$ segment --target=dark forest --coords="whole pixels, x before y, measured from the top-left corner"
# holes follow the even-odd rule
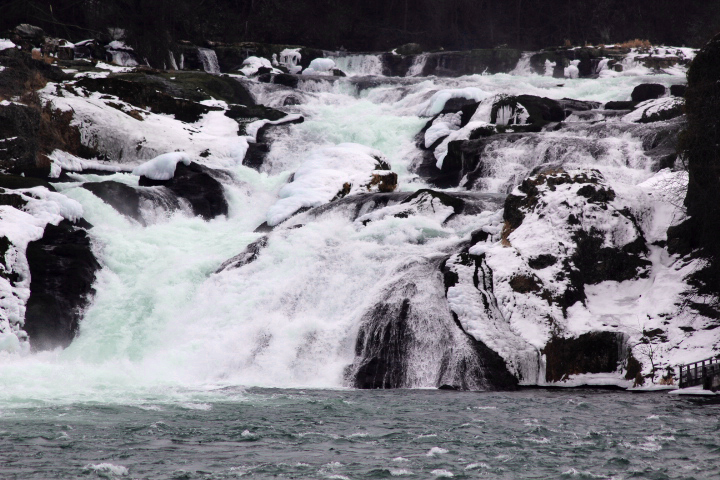
[[[126,29],[129,39],[139,44],[149,41],[163,44],[180,40],[238,42],[250,41],[284,44],[295,44],[328,49],[344,48],[354,51],[373,51],[386,50],[411,42],[420,44],[427,49],[457,49],[490,48],[503,45],[527,50],[570,43],[574,45],[612,43],[637,38],[647,39],[656,44],[699,46],[720,27],[720,1],[696,0],[417,0],[319,0],[302,2],[287,0],[63,0],[53,1],[5,0],[0,17],[0,30],[6,30],[20,23],[32,23],[45,29],[48,33],[75,41],[106,33],[108,25]]]

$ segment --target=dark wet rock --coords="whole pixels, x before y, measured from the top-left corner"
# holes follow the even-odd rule
[[[539,270],[543,269],[556,264],[558,260],[555,256],[547,254],[542,254],[528,260],[528,264],[532,269]]]
[[[523,113],[529,116],[523,123],[533,125],[539,128],[550,122],[559,122],[564,120],[566,116],[565,111],[562,104],[557,101],[547,98],[530,95],[522,95],[518,96],[502,96],[493,104],[491,112],[491,123],[498,123],[498,117],[500,110],[508,111],[509,115],[508,125],[521,125],[519,118]]]
[[[665,95],[666,91],[666,86],[659,84],[641,84],[634,88],[631,97],[634,102],[642,102],[647,100],[656,99],[661,97]]]
[[[382,292],[376,304],[363,315],[356,343],[356,359],[346,372],[346,381],[354,387],[367,389],[390,388],[409,388],[424,383],[433,383],[436,387],[447,386],[460,390],[491,390],[516,388],[517,381],[508,371],[504,361],[494,352],[464,332],[448,309],[444,295],[445,287],[442,273],[437,262],[417,259],[402,267],[398,273],[395,282]]]
[[[687,85],[672,85],[670,88],[670,93],[672,96],[679,97],[681,98],[685,96],[687,89]]]
[[[50,170],[50,161],[47,155],[57,148],[84,158],[97,156],[97,152],[81,143],[81,135],[76,125],[72,125],[72,112],[64,112],[52,109],[51,105],[43,106],[35,94],[30,94],[29,98],[24,96],[24,104],[12,103],[0,105],[0,169],[13,174],[21,174],[38,177],[47,177]]]
[[[240,82],[233,78],[225,75],[209,75],[205,73],[193,72],[181,72],[163,73],[156,71],[137,71],[130,73],[114,74],[104,79],[81,79],[77,84],[93,91],[100,91],[107,94],[116,95],[123,100],[139,107],[152,106],[148,101],[154,99],[156,94],[161,106],[167,102],[168,108],[175,108],[170,99],[178,99],[198,103],[205,100],[213,99],[222,100],[229,104],[251,106],[255,105],[252,95]],[[177,106],[186,105],[193,110],[200,108],[181,101]],[[175,114],[175,111],[165,112],[161,112]]]
[[[100,266],[93,254],[90,241],[85,230],[78,228],[68,221],[64,219],[58,226],[48,225],[42,238],[38,241],[30,242],[27,248],[27,258],[31,274],[30,296],[27,303],[24,330],[28,333],[32,348],[36,351],[68,346],[76,335],[84,308],[88,305],[90,296],[94,293],[93,286],[96,273]]]
[[[489,73],[506,73],[511,71],[516,67],[521,55],[521,51],[507,48],[497,48],[495,49],[483,49],[453,52],[435,52],[427,54],[422,73],[423,76],[431,76],[456,77],[466,75]]]
[[[261,105],[248,106],[240,105],[231,105],[225,112],[225,116],[237,120],[241,119],[244,120],[264,119],[274,121],[279,120],[287,115],[286,113],[279,110]]]
[[[382,62],[383,70],[383,75],[389,77],[405,77],[412,66],[416,57],[412,55],[398,55],[391,53],[385,53],[380,56]]]
[[[303,123],[305,118],[301,117],[296,119],[292,119],[286,122],[276,124],[268,123],[259,128],[255,136],[255,142],[247,144],[249,145],[242,163],[246,166],[259,170],[264,165],[265,160],[271,149],[272,140],[269,135],[271,130],[292,124]],[[244,126],[241,125],[241,134],[244,133]],[[277,113],[282,113],[284,119],[285,114],[276,110]]]
[[[423,53],[423,49],[421,45],[417,43],[409,43],[398,47],[394,50],[397,55],[409,56],[410,55],[419,55]]]
[[[563,109],[566,117],[575,112],[583,112],[597,109],[601,108],[602,104],[601,102],[585,101],[564,98],[557,101]]]
[[[553,337],[542,350],[546,357],[546,382],[558,382],[568,378],[568,376],[582,374],[611,373],[615,372],[624,364],[628,357],[628,338],[624,333],[604,331],[600,332],[591,332],[575,337]]]
[[[11,49],[0,50],[0,66],[4,66],[4,70],[0,71],[0,98],[8,99],[25,94],[30,90],[41,88],[49,81],[58,82],[71,79],[71,75],[64,73],[62,69],[42,61],[33,59],[27,52],[13,48]]]
[[[228,213],[228,205],[222,184],[216,177],[218,172],[193,162],[189,165],[179,162],[176,167],[173,179],[156,181],[140,176],[140,186],[164,186],[180,198],[186,200],[190,205],[194,214],[208,220]]]
[[[672,227],[668,230],[668,247],[671,253],[701,256],[709,261],[706,267],[693,274],[692,281],[698,292],[716,296],[720,291],[720,206],[720,148],[717,143],[720,136],[720,35],[717,35],[698,52],[689,69],[687,90],[685,94],[687,125],[682,133],[679,147],[687,164],[689,175],[688,192],[684,202],[689,218],[679,225]],[[710,308],[718,310],[717,303]]]
[[[442,204],[453,208],[455,214],[461,214],[465,207],[465,202],[463,199],[451,194],[430,189],[419,189],[401,202],[404,203],[409,203],[416,199],[420,198],[422,196],[429,196],[437,200]]]
[[[5,190],[0,190],[0,205],[12,207],[16,209],[21,209],[27,204],[27,200],[17,193],[13,193]]]
[[[141,195],[137,189],[125,184],[113,181],[104,181],[106,182],[89,183],[85,183],[81,186],[88,190],[111,206],[120,213],[138,221],[142,221],[142,217],[140,209]]]
[[[165,212],[172,212],[182,208],[182,204],[177,195],[170,190],[163,187],[144,187],[136,188],[116,181],[106,181],[102,182],[85,183],[81,186],[90,191],[121,214],[133,219],[146,226],[147,221],[142,212],[146,211],[159,210]]]
[[[173,96],[157,90],[155,86],[151,84],[117,77],[95,78],[86,77],[79,80],[76,85],[87,90],[115,96],[121,100],[137,107],[159,113],[174,115],[175,119],[187,122],[197,122],[201,116],[213,111],[222,110],[217,107],[210,107],[196,102]]]
[[[259,257],[261,250],[268,246],[269,238],[266,234],[257,240],[249,244],[244,251],[228,260],[223,263],[214,273],[219,273],[226,270],[236,269],[253,262]]]
[[[298,87],[299,81],[299,76],[285,73],[279,74],[268,74],[260,75],[258,78],[259,81],[265,83],[272,83],[285,86],[294,89]]]
[[[607,110],[631,110],[635,108],[636,102],[632,101],[613,101],[605,103],[604,107]]]

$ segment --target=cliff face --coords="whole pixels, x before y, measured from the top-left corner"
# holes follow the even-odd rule
[[[685,222],[669,231],[670,248],[674,252],[706,258],[708,262],[705,267],[693,275],[694,283],[701,293],[716,294],[720,291],[720,244],[717,240],[720,233],[720,34],[702,48],[691,65],[688,74],[688,87],[685,95],[686,101],[687,127],[680,136],[680,145],[689,173],[689,183],[685,204],[689,218]]]

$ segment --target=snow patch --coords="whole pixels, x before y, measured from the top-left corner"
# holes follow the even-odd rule
[[[153,180],[169,180],[173,178],[177,163],[181,162],[186,165],[190,165],[191,159],[187,153],[183,152],[174,152],[160,155],[145,163],[133,169],[132,172],[134,175],[143,176]]]

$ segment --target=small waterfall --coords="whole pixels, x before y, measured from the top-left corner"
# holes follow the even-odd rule
[[[522,76],[528,76],[533,74],[533,72],[530,64],[531,58],[536,52],[523,52],[519,61],[515,68],[510,72],[511,75]]]
[[[382,61],[379,55],[366,54],[364,55],[353,55],[334,57],[337,67],[349,76],[383,76],[383,66]]]
[[[111,62],[120,66],[126,66],[128,67],[137,66],[138,64],[133,54],[129,52],[120,50],[108,50],[108,53],[111,57]]]
[[[170,59],[170,68],[174,69],[172,70],[177,70],[178,68],[177,63],[175,60],[175,55],[170,51],[168,51],[168,56]]]
[[[421,76],[426,64],[428,56],[427,54],[420,54],[415,57],[411,66],[408,71],[406,76],[410,77],[414,77]]]
[[[603,58],[605,59],[600,59],[596,67],[594,72],[595,74],[599,74],[603,71],[608,69],[608,64],[610,60],[609,58]]]
[[[221,72],[216,54],[213,50],[205,48],[198,47],[198,55],[203,65],[203,69],[208,73],[213,74],[220,74]]]

